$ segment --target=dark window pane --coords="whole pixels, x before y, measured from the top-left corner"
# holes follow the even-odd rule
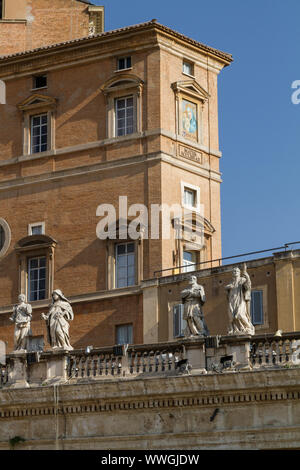
[[[46,87],[47,85],[47,76],[45,75],[41,76],[37,76],[33,77],[33,87],[35,88],[39,88]]]
[[[124,244],[119,244],[121,245],[117,245],[117,252],[118,254],[122,254],[125,253],[126,247],[126,245]]]
[[[3,247],[5,242],[5,234],[4,230],[2,226],[0,226],[0,251]]]
[[[126,67],[129,68],[131,67],[131,57],[130,56],[126,58]]]
[[[38,126],[40,123],[40,117],[38,116],[36,116],[32,118],[33,127],[34,126]]]
[[[125,60],[126,59],[122,58],[118,60],[118,69],[120,70],[125,68]]]

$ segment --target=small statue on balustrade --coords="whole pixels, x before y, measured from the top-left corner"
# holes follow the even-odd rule
[[[247,272],[246,264],[244,264],[241,273],[241,270],[237,267],[233,269],[233,275],[231,283],[225,287],[227,293],[228,307],[230,319],[230,325],[228,331],[228,335],[236,335],[247,334],[254,335],[255,329],[251,321],[250,307],[251,297],[251,281],[248,273]]]
[[[32,309],[31,305],[26,303],[26,298],[24,294],[20,294],[18,298],[19,303],[13,307],[13,313],[9,320],[15,323],[14,340],[14,351],[27,351],[27,340],[29,335],[31,335],[31,327],[30,323],[32,318]]]
[[[54,350],[58,348],[66,350],[72,350],[73,348],[70,343],[69,330],[69,321],[72,321],[74,318],[74,314],[71,306],[68,300],[59,289],[53,291],[52,296],[52,303],[50,304],[48,314],[41,313],[42,319],[46,320],[48,339],[49,343]]]
[[[181,292],[181,296],[184,307],[183,319],[186,320],[187,325],[184,333],[186,337],[197,336],[208,336],[209,332],[203,314],[202,307],[206,301],[204,287],[198,284],[196,276],[192,276],[190,286]]]

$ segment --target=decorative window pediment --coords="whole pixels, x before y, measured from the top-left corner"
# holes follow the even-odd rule
[[[125,90],[135,88],[140,95],[142,90],[144,82],[137,76],[133,74],[124,73],[118,74],[118,77],[114,76],[103,84],[101,87],[102,92],[106,95],[113,92]]]
[[[190,141],[194,141],[200,143],[203,141],[203,130],[202,128],[203,124],[202,119],[203,109],[210,96],[206,90],[193,79],[191,79],[174,82],[171,86],[175,94],[176,104],[176,131],[178,135]]]
[[[41,234],[37,234],[39,235],[31,235],[24,237],[17,242],[16,247],[15,247],[18,252],[23,251],[35,249],[55,247],[57,244],[56,240],[55,240],[51,237],[47,235]]]
[[[23,114],[23,155],[40,153],[53,149],[55,145],[55,137],[54,133],[55,127],[55,111],[58,99],[37,93],[30,96],[22,102],[18,104],[18,108]]]
[[[123,137],[129,134],[133,134],[141,132],[142,128],[142,91],[144,83],[140,78],[133,74],[127,73],[118,74],[118,75],[111,78],[101,86],[101,90],[106,97],[107,105],[107,138]]]
[[[19,102],[18,108],[22,111],[26,111],[35,110],[41,108],[46,108],[50,109],[56,106],[57,102],[57,99],[47,96],[40,94],[34,94],[29,97],[20,103]]]
[[[192,79],[188,80],[178,81],[172,84],[172,88],[176,94],[181,93],[187,94],[192,97],[202,101],[204,102],[208,100],[210,96],[206,90],[198,84],[196,80]]]
[[[19,292],[24,293],[29,300],[41,300],[50,297],[51,292],[53,291],[54,273],[54,254],[57,243],[51,236],[41,234],[24,237],[17,242],[15,249],[19,259]]]

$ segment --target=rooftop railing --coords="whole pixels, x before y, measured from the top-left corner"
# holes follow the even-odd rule
[[[287,251],[290,246],[300,244],[300,240],[296,242],[287,243],[279,247],[245,253],[239,255],[235,255],[227,257],[225,257],[204,261],[197,263],[193,263],[186,265],[177,266],[154,271],[154,277],[160,277],[164,276],[168,272],[173,272],[179,270],[185,270],[188,268],[194,268],[193,270],[197,270],[196,268],[199,267],[199,269],[206,269],[206,265],[210,268],[223,265],[223,261],[233,260],[239,258],[246,258],[250,256],[257,255],[270,252],[274,252],[278,251],[283,250]],[[187,272],[186,270],[182,272]]]

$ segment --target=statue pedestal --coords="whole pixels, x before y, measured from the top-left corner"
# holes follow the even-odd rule
[[[8,381],[5,387],[14,388],[28,388],[29,386],[27,379],[27,353],[24,349],[19,351],[15,351],[10,354],[10,362],[8,376]]]
[[[233,355],[234,359],[236,363],[236,369],[241,370],[251,370],[252,368],[250,361],[250,343],[252,335],[236,334],[238,335],[231,335],[226,337],[226,340],[223,336],[223,341],[226,341],[226,354]]]
[[[47,363],[46,380],[42,383],[45,385],[49,385],[58,383],[65,383],[67,380],[67,359],[68,351],[62,348],[55,348],[49,354],[49,358],[47,359]]]
[[[207,372],[206,368],[205,345],[205,339],[195,336],[195,337],[185,340],[184,341],[186,352],[186,358],[188,359],[188,363],[192,368],[191,373],[197,373],[206,374]]]

